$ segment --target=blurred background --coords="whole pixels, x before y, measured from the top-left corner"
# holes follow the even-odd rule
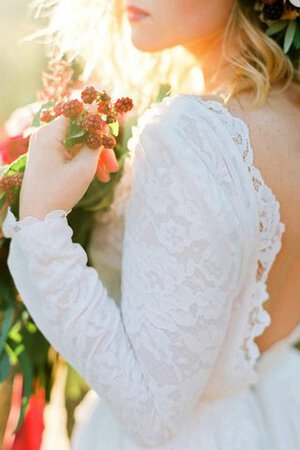
[[[0,139],[3,131],[3,125],[13,111],[36,100],[36,93],[42,86],[42,72],[47,68],[47,59],[44,45],[36,40],[28,42],[21,42],[23,38],[29,35],[46,24],[46,19],[34,19],[29,0],[0,0],[0,50],[1,60],[0,83]],[[57,379],[55,383],[50,404],[46,407],[44,416],[46,428],[43,437],[42,450],[69,450],[68,431],[70,435],[73,423],[69,423],[69,417],[67,417],[65,405],[63,402],[64,396],[65,380],[68,374],[63,364],[57,373]],[[0,386],[0,450],[6,450],[11,447],[11,440],[6,441],[3,436],[4,430],[2,426],[6,420],[6,409],[10,410],[10,417],[14,426],[17,418],[13,405],[15,401],[10,398],[12,391],[10,378]],[[25,442],[12,447],[16,448],[29,449]],[[36,444],[29,444],[30,450],[41,448]]]
[[[0,123],[1,125],[13,110],[35,100],[35,96],[36,90],[42,86],[41,77],[42,70],[46,67],[46,59],[44,46],[36,41],[20,43],[20,40],[24,37],[29,35],[43,24],[43,19],[35,20],[29,7],[30,1],[26,0],[0,0],[0,50],[1,60],[0,83]]]

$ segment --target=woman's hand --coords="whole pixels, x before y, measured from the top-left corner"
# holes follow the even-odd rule
[[[20,194],[20,207],[19,216],[20,220],[29,215],[42,219],[52,210],[62,209],[68,212],[74,207],[83,196],[88,188],[96,173],[99,156],[104,149],[103,145],[97,149],[91,149],[84,144],[72,148],[70,154],[65,148],[63,144],[67,129],[69,120],[63,116],[59,117],[35,131],[31,136],[29,144],[28,157]]]

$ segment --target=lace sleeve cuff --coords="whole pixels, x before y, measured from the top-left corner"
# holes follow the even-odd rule
[[[44,219],[39,219],[33,216],[28,216],[18,221],[9,206],[8,211],[2,226],[4,237],[9,238],[13,238],[18,231],[24,228],[40,222],[47,222],[53,220],[62,219],[66,219],[67,215],[71,212],[71,210],[67,212],[65,210],[61,209],[51,211],[46,215]]]

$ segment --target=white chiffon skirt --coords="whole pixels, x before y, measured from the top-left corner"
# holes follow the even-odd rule
[[[173,439],[163,446],[154,447],[158,450],[300,450],[300,352],[292,345],[295,340],[295,332],[288,337],[282,340],[263,353],[258,362],[259,381],[256,386],[215,400],[201,401],[199,405],[199,411],[193,413],[193,417],[186,421],[186,425],[181,430]],[[140,450],[145,447],[136,446],[126,435],[110,410],[109,406],[92,391],[91,391],[77,412],[78,420],[73,435],[71,450]]]

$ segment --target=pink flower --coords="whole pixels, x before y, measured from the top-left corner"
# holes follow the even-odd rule
[[[42,105],[42,102],[36,102],[20,107],[13,111],[5,123],[4,127],[7,135],[10,136],[14,136],[22,134],[30,127],[35,114],[37,113]]]

